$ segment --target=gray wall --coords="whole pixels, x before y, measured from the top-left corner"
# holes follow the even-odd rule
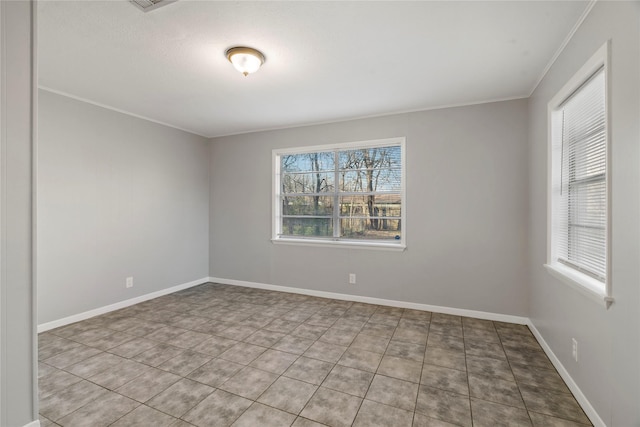
[[[209,151],[207,139],[48,92],[40,90],[39,109],[38,176],[38,239],[37,243],[38,277],[38,305],[39,323],[45,323],[208,276],[209,202]],[[126,276],[134,276],[134,288],[125,289]]]
[[[0,176],[2,180],[0,188],[0,273],[0,425],[9,427],[22,426],[37,418],[37,396],[35,384],[35,328],[33,303],[34,293],[32,269],[33,264],[32,253],[32,174],[33,124],[32,119],[33,73],[36,68],[32,58],[35,27],[32,17],[34,4],[30,2],[4,2],[0,2],[0,41],[2,73],[0,93],[1,128],[0,135]]]
[[[527,314],[526,264],[527,188],[526,157],[527,101],[519,100],[459,108],[454,108],[219,138],[211,140],[210,274],[214,277],[452,307],[523,316]],[[407,173],[407,248],[405,252],[281,245],[271,244],[271,149],[386,138],[406,135]],[[349,272],[357,273],[357,285],[347,285]]]
[[[550,346],[607,425],[624,427],[640,425],[639,399],[640,395],[640,316],[639,225],[640,165],[639,136],[640,101],[639,32],[640,2],[598,2],[530,99],[529,111],[530,228],[531,318]],[[612,198],[612,281],[615,304],[608,310],[550,276],[543,267],[546,257],[547,103],[607,39],[612,39],[611,90]],[[575,363],[571,356],[571,340],[574,336],[579,342],[579,362]]]

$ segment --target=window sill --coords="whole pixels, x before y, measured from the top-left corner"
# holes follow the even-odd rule
[[[550,274],[579,292],[608,309],[614,301],[614,299],[606,294],[603,288],[604,285],[600,282],[586,275],[576,271],[561,264],[544,264],[544,266]]]
[[[283,238],[271,238],[272,243],[277,244],[304,246],[327,247],[332,247],[348,249],[356,249],[381,250],[402,252],[402,251],[406,250],[406,245],[394,243],[369,242],[347,241],[318,240],[306,239]]]

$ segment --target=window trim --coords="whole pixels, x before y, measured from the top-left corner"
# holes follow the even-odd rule
[[[278,244],[347,248],[352,248],[398,251],[406,251],[407,243],[407,230],[406,213],[407,209],[406,196],[406,137],[395,137],[383,139],[318,145],[272,149],[272,187],[271,191],[272,205],[272,230],[271,243]],[[333,150],[381,147],[398,144],[401,148],[401,211],[400,220],[403,227],[400,242],[369,241],[365,240],[361,241],[348,239],[340,240],[322,239],[310,237],[283,237],[278,235],[281,206],[279,202],[280,193],[278,188],[280,171],[280,166],[277,160],[281,155]]]
[[[544,266],[549,273],[593,300],[608,308],[614,301],[612,294],[612,281],[611,262],[612,258],[611,243],[611,193],[611,139],[610,124],[611,120],[610,95],[611,91],[610,74],[610,41],[607,41],[571,78],[548,103],[547,114],[548,140],[547,155],[547,260]],[[604,73],[605,91],[606,169],[605,173],[606,187],[606,206],[607,210],[606,219],[607,226],[606,235],[606,257],[607,269],[604,284],[590,276],[554,260],[555,256],[554,215],[553,217],[555,201],[554,184],[559,165],[559,156],[555,155],[553,120],[554,112],[602,67]]]

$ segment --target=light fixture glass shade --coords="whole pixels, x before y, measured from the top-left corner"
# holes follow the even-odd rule
[[[253,73],[259,69],[264,62],[264,55],[260,52],[252,48],[244,47],[235,47],[230,49],[226,52],[226,56],[237,70],[246,76],[251,73]]]

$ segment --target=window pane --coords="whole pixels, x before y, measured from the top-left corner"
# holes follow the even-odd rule
[[[358,216],[381,217],[401,217],[401,197],[398,195],[373,195],[369,196],[340,196],[340,216]]]
[[[399,192],[401,189],[401,170],[397,169],[374,169],[361,171],[357,170],[340,171],[339,175],[340,183],[340,191],[349,192]]]
[[[594,227],[604,229],[606,224],[606,184],[604,179],[598,181],[585,183],[581,185],[574,185],[570,187],[568,198],[568,213],[569,225],[576,225],[586,227]]]
[[[588,272],[592,273],[597,277],[603,279],[606,277],[606,248],[605,250],[606,237],[604,229],[599,229],[569,226],[569,243],[567,260]]]
[[[285,174],[282,178],[282,192],[286,194],[289,193],[314,193],[333,192],[335,187],[334,182],[335,172],[314,172],[310,173],[291,173]]]
[[[331,216],[333,213],[333,197],[321,196],[283,196],[282,203],[282,211],[283,215],[300,215]]]
[[[379,168],[397,168],[401,167],[401,146],[390,146],[388,147],[381,147],[339,151],[339,165],[340,169],[356,169]]]
[[[607,211],[606,166],[605,85],[604,72],[601,70],[593,76],[564,103],[561,110],[562,122],[561,192],[558,199],[560,212],[560,217],[556,220],[558,237],[557,247],[558,259],[568,262],[570,266],[603,281],[606,275],[606,229]]]
[[[335,157],[333,152],[317,152],[315,153],[309,153],[285,155],[281,155],[281,170],[285,172],[330,171],[334,170],[335,166]]]
[[[400,240],[401,236],[400,220],[396,219],[387,219],[381,218],[377,219],[371,218],[341,218],[340,220],[342,237],[350,239],[375,240]]]
[[[606,165],[605,134],[603,125],[599,134],[589,139],[591,140],[580,141],[580,144],[575,144],[566,150],[568,163],[567,165],[570,170],[572,180],[580,180],[592,178],[605,173]]]
[[[389,141],[389,146],[373,146],[361,148],[350,148],[363,145],[345,144],[345,148],[330,146],[310,148],[316,152],[291,153],[277,153],[275,159],[279,172],[276,177],[276,190],[275,229],[278,236],[318,238],[328,240],[380,240],[399,243],[403,241],[400,229],[400,219],[402,215],[402,189],[403,176],[402,153],[403,142],[400,137]]]
[[[333,222],[331,218],[292,218],[284,217],[282,220],[282,235],[291,236],[327,237],[333,237]]]

